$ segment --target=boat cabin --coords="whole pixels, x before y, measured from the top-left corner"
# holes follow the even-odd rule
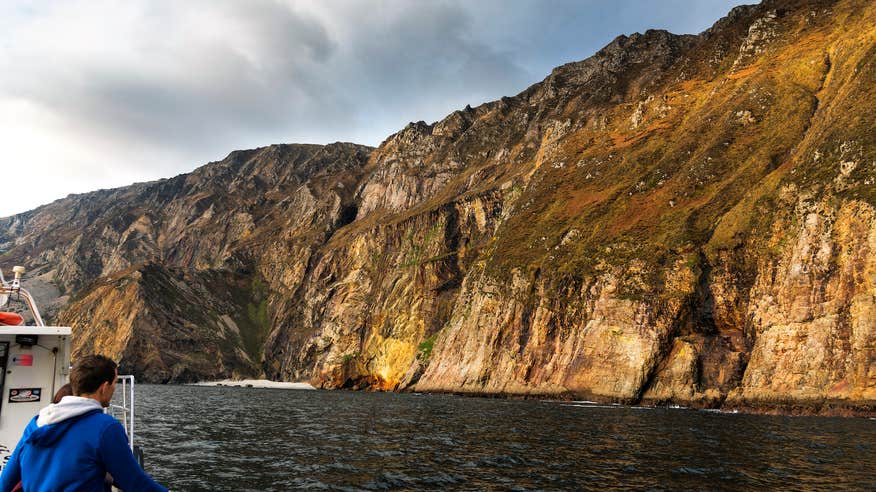
[[[0,396],[0,465],[5,465],[29,421],[44,407],[52,402],[53,394],[67,382],[70,364],[70,342],[71,328],[50,326],[16,326],[0,325]]]

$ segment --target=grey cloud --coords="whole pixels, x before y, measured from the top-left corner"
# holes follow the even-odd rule
[[[469,103],[475,104],[523,87],[529,74],[510,57],[481,42],[473,28],[471,14],[456,3],[394,2],[388,12],[379,11],[369,15],[360,15],[355,8],[348,14],[362,20],[349,23],[349,36],[359,41],[348,46],[344,56],[350,63],[344,67],[337,67],[346,80],[354,80],[355,88],[368,111],[378,117],[394,115],[396,123],[392,132],[409,120],[436,119],[457,108]]]
[[[327,142],[361,132],[362,122],[403,125],[406,120],[437,119],[463,104],[475,104],[518,92],[546,75],[555,64],[583,58],[618,33],[636,2],[614,2],[612,9],[586,8],[574,2],[481,2],[331,2],[322,6],[335,21],[330,28],[302,4],[288,5],[272,1],[245,2],[145,3],[141,14],[143,27],[131,35],[147,37],[142,49],[120,66],[117,60],[87,59],[56,62],[37,63],[2,84],[10,90],[60,112],[86,126],[82,129],[111,138],[143,139],[155,144],[195,148],[235,141],[235,135],[286,134],[290,138],[310,136]],[[204,11],[203,23],[218,22],[221,35],[187,40],[185,33],[193,24],[175,20],[181,13],[196,19]],[[148,40],[169,28],[175,43]],[[538,57],[550,60],[544,68],[532,69]],[[490,18],[497,19],[501,33],[490,26]],[[560,52],[568,59],[543,54]],[[586,39],[603,38],[588,45]],[[385,135],[398,128],[385,127]],[[143,68],[127,69],[142,62]]]
[[[476,21],[475,27],[484,43],[505,47],[513,52],[515,60],[541,78],[557,65],[586,58],[619,35],[645,31],[650,28],[664,29],[677,33],[699,33],[742,1],[738,0],[619,0],[604,1],[556,0],[545,1],[537,0],[481,0],[462,3]]]
[[[325,88],[319,68],[330,58],[336,48],[325,29],[315,19],[304,16],[273,2],[249,3],[229,2],[217,5],[218,15],[228,23],[228,35],[208,42],[196,38],[189,44],[153,43],[132,54],[133,60],[89,59],[57,60],[19,52],[17,70],[8,70],[9,77],[0,84],[8,94],[51,109],[71,123],[68,131],[80,133],[90,140],[129,141],[136,147],[168,148],[183,156],[203,154],[204,148],[215,154],[226,153],[228,145],[243,145],[261,134],[276,134],[276,129],[296,124],[325,128],[349,125],[349,117]],[[165,17],[175,14],[166,8],[147,12],[142,21],[147,26],[157,30]],[[175,163],[193,167],[197,162]],[[130,156],[113,156],[120,162]],[[184,30],[184,24],[171,27]],[[170,34],[183,39],[179,32]]]

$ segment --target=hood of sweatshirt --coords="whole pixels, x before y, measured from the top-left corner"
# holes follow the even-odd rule
[[[65,434],[70,427],[83,416],[103,411],[102,405],[94,399],[74,396],[65,396],[59,403],[50,405],[41,409],[36,421],[37,428],[28,436],[27,441],[38,446],[49,446],[55,443],[59,438]]]

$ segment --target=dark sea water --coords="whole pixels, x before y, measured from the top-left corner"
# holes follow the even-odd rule
[[[147,471],[173,491],[299,490],[766,490],[876,490],[876,420],[722,414],[690,410],[600,406],[558,402],[489,399],[431,395],[210,387],[137,385],[137,440],[145,449]]]

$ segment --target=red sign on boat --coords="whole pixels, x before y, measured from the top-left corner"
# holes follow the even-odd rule
[[[33,355],[29,354],[19,354],[13,356],[12,359],[13,365],[22,366],[33,366]]]

